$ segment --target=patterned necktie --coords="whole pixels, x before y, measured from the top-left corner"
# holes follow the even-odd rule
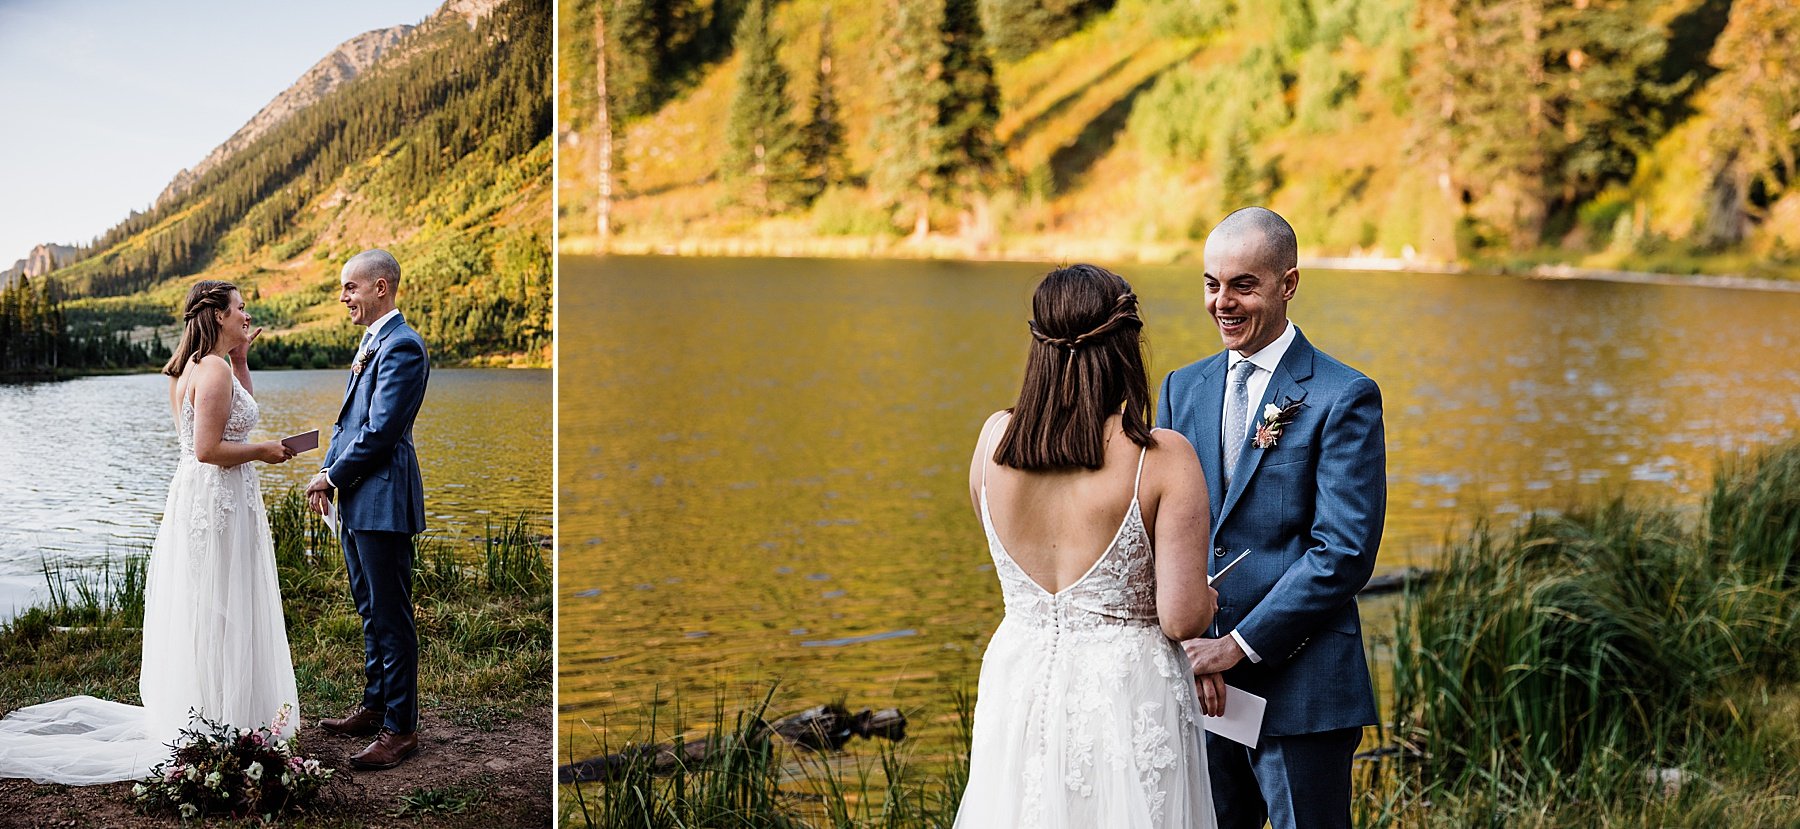
[[[1248,381],[1257,368],[1250,360],[1242,360],[1232,369],[1228,390],[1224,429],[1224,479],[1229,489],[1231,474],[1237,465],[1247,438],[1248,426]]]

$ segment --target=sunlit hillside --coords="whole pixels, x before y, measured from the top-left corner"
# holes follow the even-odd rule
[[[997,182],[980,193],[946,182],[934,193],[928,238],[911,238],[906,194],[882,185],[883,152],[898,139],[880,131],[900,102],[896,14],[907,7],[929,22],[945,0],[790,0],[771,4],[769,16],[794,130],[810,118],[828,10],[832,77],[849,176],[814,187],[817,196],[772,212],[753,209],[731,183],[731,115],[745,60],[732,37],[752,0],[681,0],[662,18],[632,0],[562,0],[562,232],[572,248],[591,249],[596,241],[598,149],[594,10],[610,10],[615,183],[609,246],[618,250],[693,250],[700,239],[769,252],[1032,254],[1072,247],[1130,258],[1185,257],[1224,212],[1247,203],[1266,203],[1293,219],[1310,254],[1520,264],[1553,262],[1680,271],[1707,269],[1781,276],[1800,264],[1800,197],[1787,190],[1800,133],[1790,118],[1800,83],[1784,52],[1800,40],[1800,15],[1770,0],[1595,0],[1578,8],[1543,2],[1416,0],[1129,0],[1053,3],[1068,24],[1033,41],[1013,28],[985,32],[1001,107],[989,126],[1006,163]],[[669,29],[653,89],[637,91],[619,49],[642,27]],[[979,0],[985,21],[998,22],[1012,0]],[[914,84],[938,82],[929,65]]]
[[[270,331],[251,354],[260,363],[299,366],[334,364],[347,360],[356,338],[336,301],[337,270],[348,257],[367,247],[387,247],[403,266],[402,306],[444,363],[545,365],[551,357],[551,37],[548,0],[506,0],[478,19],[443,12],[428,19],[363,74],[291,116],[201,176],[186,194],[165,200],[105,233],[84,259],[50,274],[76,335],[131,328],[144,338],[153,326],[167,326],[187,286],[197,277],[228,279],[243,287],[253,313]]]

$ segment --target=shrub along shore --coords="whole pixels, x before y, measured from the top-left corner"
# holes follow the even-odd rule
[[[1394,652],[1376,683],[1393,691],[1392,724],[1372,731],[1357,765],[1356,823],[1366,827],[1654,827],[1678,825],[1800,827],[1800,639],[1800,443],[1723,464],[1700,512],[1622,502],[1535,517],[1510,531],[1481,527],[1443,553],[1434,582],[1408,587],[1391,637],[1377,637],[1370,646]],[[676,736],[731,735],[710,759],[659,778],[644,760],[599,783],[561,786],[559,806],[565,826],[654,828],[702,825],[804,829],[950,827],[967,772],[967,729],[972,700],[960,696],[953,707],[962,726],[947,758],[908,763],[919,748],[857,743],[862,753],[830,758],[765,740],[753,726],[767,702],[729,719],[722,696],[707,727],[691,730],[686,722],[652,723],[644,743]]]
[[[414,596],[420,644],[421,735],[429,739],[432,727],[447,732],[503,735],[519,729],[538,731],[547,746],[552,672],[551,567],[535,527],[523,516],[501,526],[490,526],[478,542],[421,536],[415,560]],[[0,627],[0,712],[77,693],[137,704],[145,560],[141,554],[107,562],[96,570],[71,570],[45,562],[48,598]],[[335,716],[357,704],[362,690],[362,625],[352,604],[340,547],[318,518],[307,512],[298,489],[269,498],[269,516],[302,713],[310,725],[322,716]],[[361,811],[406,812],[407,802],[360,804],[359,784],[344,783],[345,792],[327,798],[350,812],[332,825],[363,825]],[[508,766],[525,764],[539,780],[545,765],[540,757],[500,757]],[[311,754],[325,738],[316,728],[302,731],[302,753]],[[541,783],[521,815],[544,810]],[[500,825],[512,825],[510,804],[493,816]],[[465,774],[470,768],[439,769],[437,776]],[[444,744],[434,750],[448,754],[465,749]],[[422,756],[409,766],[433,763]],[[473,771],[490,758],[477,757]]]

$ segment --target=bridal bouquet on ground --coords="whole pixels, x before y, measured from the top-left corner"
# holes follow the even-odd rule
[[[236,817],[267,816],[308,807],[335,771],[297,753],[297,740],[277,737],[286,727],[291,709],[284,705],[272,726],[252,730],[237,728],[196,716],[194,725],[182,731],[171,758],[155,767],[148,778],[133,786],[133,801],[146,812],[176,811],[184,821],[206,813],[224,812]]]

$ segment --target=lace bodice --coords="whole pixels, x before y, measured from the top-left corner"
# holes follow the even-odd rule
[[[1001,583],[1007,619],[1034,627],[1069,632],[1124,626],[1138,627],[1156,624],[1154,557],[1142,520],[1139,503],[1135,494],[1110,545],[1081,578],[1053,594],[1031,579],[1004,548],[993,526],[984,483],[980,495],[983,524],[997,575]]]
[[[1139,829],[1213,829],[1216,824],[1209,791],[1199,707],[1191,670],[1178,645],[1164,636],[1156,614],[1154,558],[1138,495],[1145,455],[1141,451],[1132,496],[1113,538],[1082,576],[1053,594],[1028,576],[1006,549],[995,528],[982,467],[978,509],[1004,598],[1005,616],[984,652],[974,722],[969,776],[955,829],[1019,826],[1071,829],[1099,826]],[[985,433],[981,445],[983,464],[992,464]]]
[[[224,428],[223,439],[227,441],[241,443],[246,441],[251,430],[256,426],[259,416],[259,408],[254,398],[242,386],[234,374],[232,378],[232,398],[230,411]],[[182,400],[179,424],[179,439],[183,457],[192,457],[195,451],[195,410],[191,395],[185,395]]]

